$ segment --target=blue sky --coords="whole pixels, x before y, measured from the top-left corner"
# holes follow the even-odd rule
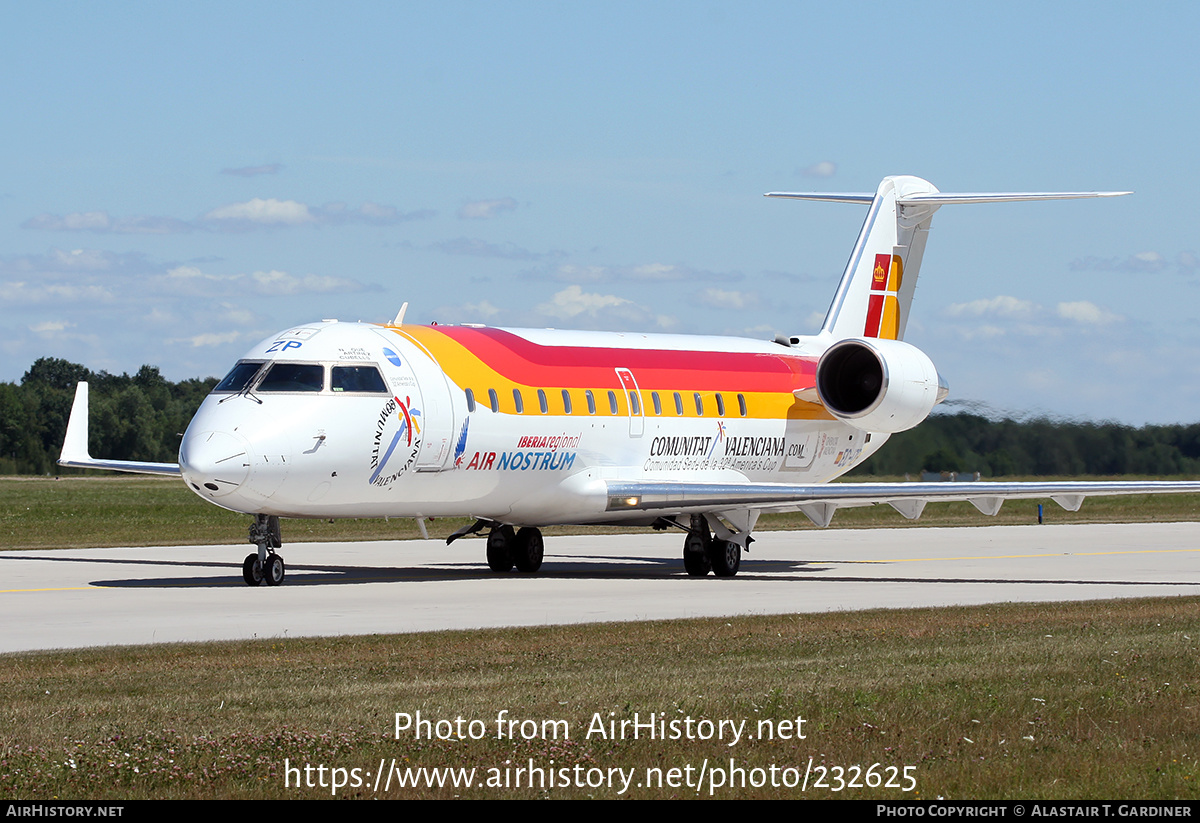
[[[1195,191],[1200,75],[1194,40],[1200,12],[1193,4],[949,4],[646,3],[212,4],[5,4],[1,42],[4,172],[0,179],[0,380],[17,380],[38,356],[57,356],[116,373],[154,363],[171,379],[222,374],[251,344],[281,328],[320,317],[385,322],[408,300],[408,320],[748,335],[815,332],[863,217],[862,207],[766,200],[769,190],[871,191],[885,174],[916,173],[945,191],[1133,189],[1136,195],[1116,200],[946,207],[935,217],[907,339],[930,354],[957,398],[997,409],[1142,423],[1200,418],[1200,223]]]

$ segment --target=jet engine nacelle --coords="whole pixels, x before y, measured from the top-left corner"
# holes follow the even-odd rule
[[[945,398],[949,390],[928,356],[915,347],[902,341],[860,338],[841,340],[824,352],[818,363],[816,377],[817,390],[823,404],[838,419],[865,431],[895,433],[912,428],[925,419],[935,405]]]

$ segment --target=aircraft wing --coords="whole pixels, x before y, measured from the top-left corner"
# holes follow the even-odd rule
[[[79,381],[58,464],[62,466],[82,468],[101,469],[134,473],[174,476],[179,476],[181,472],[178,464],[95,459],[90,456],[88,442],[88,383]]]
[[[862,506],[887,503],[908,519],[916,519],[929,501],[968,501],[984,514],[995,515],[1005,500],[1050,498],[1066,510],[1078,511],[1085,497],[1169,493],[1200,493],[1200,481],[1095,481],[840,483],[812,485],[775,484],[691,483],[643,481],[608,481],[607,486],[607,511],[696,512],[748,509],[760,511],[802,511],[818,526],[827,526],[838,508]]]

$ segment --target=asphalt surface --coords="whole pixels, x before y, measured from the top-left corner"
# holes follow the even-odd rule
[[[494,574],[486,568],[483,539],[463,539],[448,547],[439,541],[291,544],[280,550],[288,568],[283,586],[251,588],[242,583],[241,562],[252,546],[242,545],[0,552],[0,652],[207,640],[365,634],[748,614],[790,613],[1020,601],[1041,602],[1200,594],[1200,523],[882,529],[760,533],[734,579],[688,578],[682,569],[682,533],[547,537],[545,563],[538,575]]]

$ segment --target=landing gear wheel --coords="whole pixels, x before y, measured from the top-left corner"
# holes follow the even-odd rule
[[[537,528],[528,527],[520,529],[517,533],[511,554],[513,561],[520,572],[527,573],[537,572],[542,565],[544,554],[544,542],[540,532]]]
[[[267,559],[264,565],[263,572],[263,576],[269,586],[278,586],[284,581],[285,571],[284,563],[281,556],[277,554],[271,554]]]
[[[737,572],[740,566],[741,547],[737,542],[718,540],[712,540],[708,554],[714,574],[718,577],[733,577]]]
[[[510,525],[491,529],[487,539],[487,560],[489,568],[494,572],[503,573],[510,571],[514,565],[513,556],[511,549],[515,540],[514,531]]]
[[[283,559],[272,550],[282,547],[280,521],[278,516],[258,514],[249,530],[249,541],[258,547],[258,551],[247,556],[243,564],[243,578],[247,585],[258,586],[265,582],[271,586],[278,586],[283,582],[285,571]]]
[[[258,586],[262,583],[264,576],[262,565],[259,560],[257,553],[251,553],[245,559],[243,566],[243,575],[245,583],[250,586]]]
[[[689,576],[698,577],[705,577],[711,569],[711,562],[705,550],[705,541],[701,535],[696,533],[690,533],[685,540],[683,558],[685,570]]]

